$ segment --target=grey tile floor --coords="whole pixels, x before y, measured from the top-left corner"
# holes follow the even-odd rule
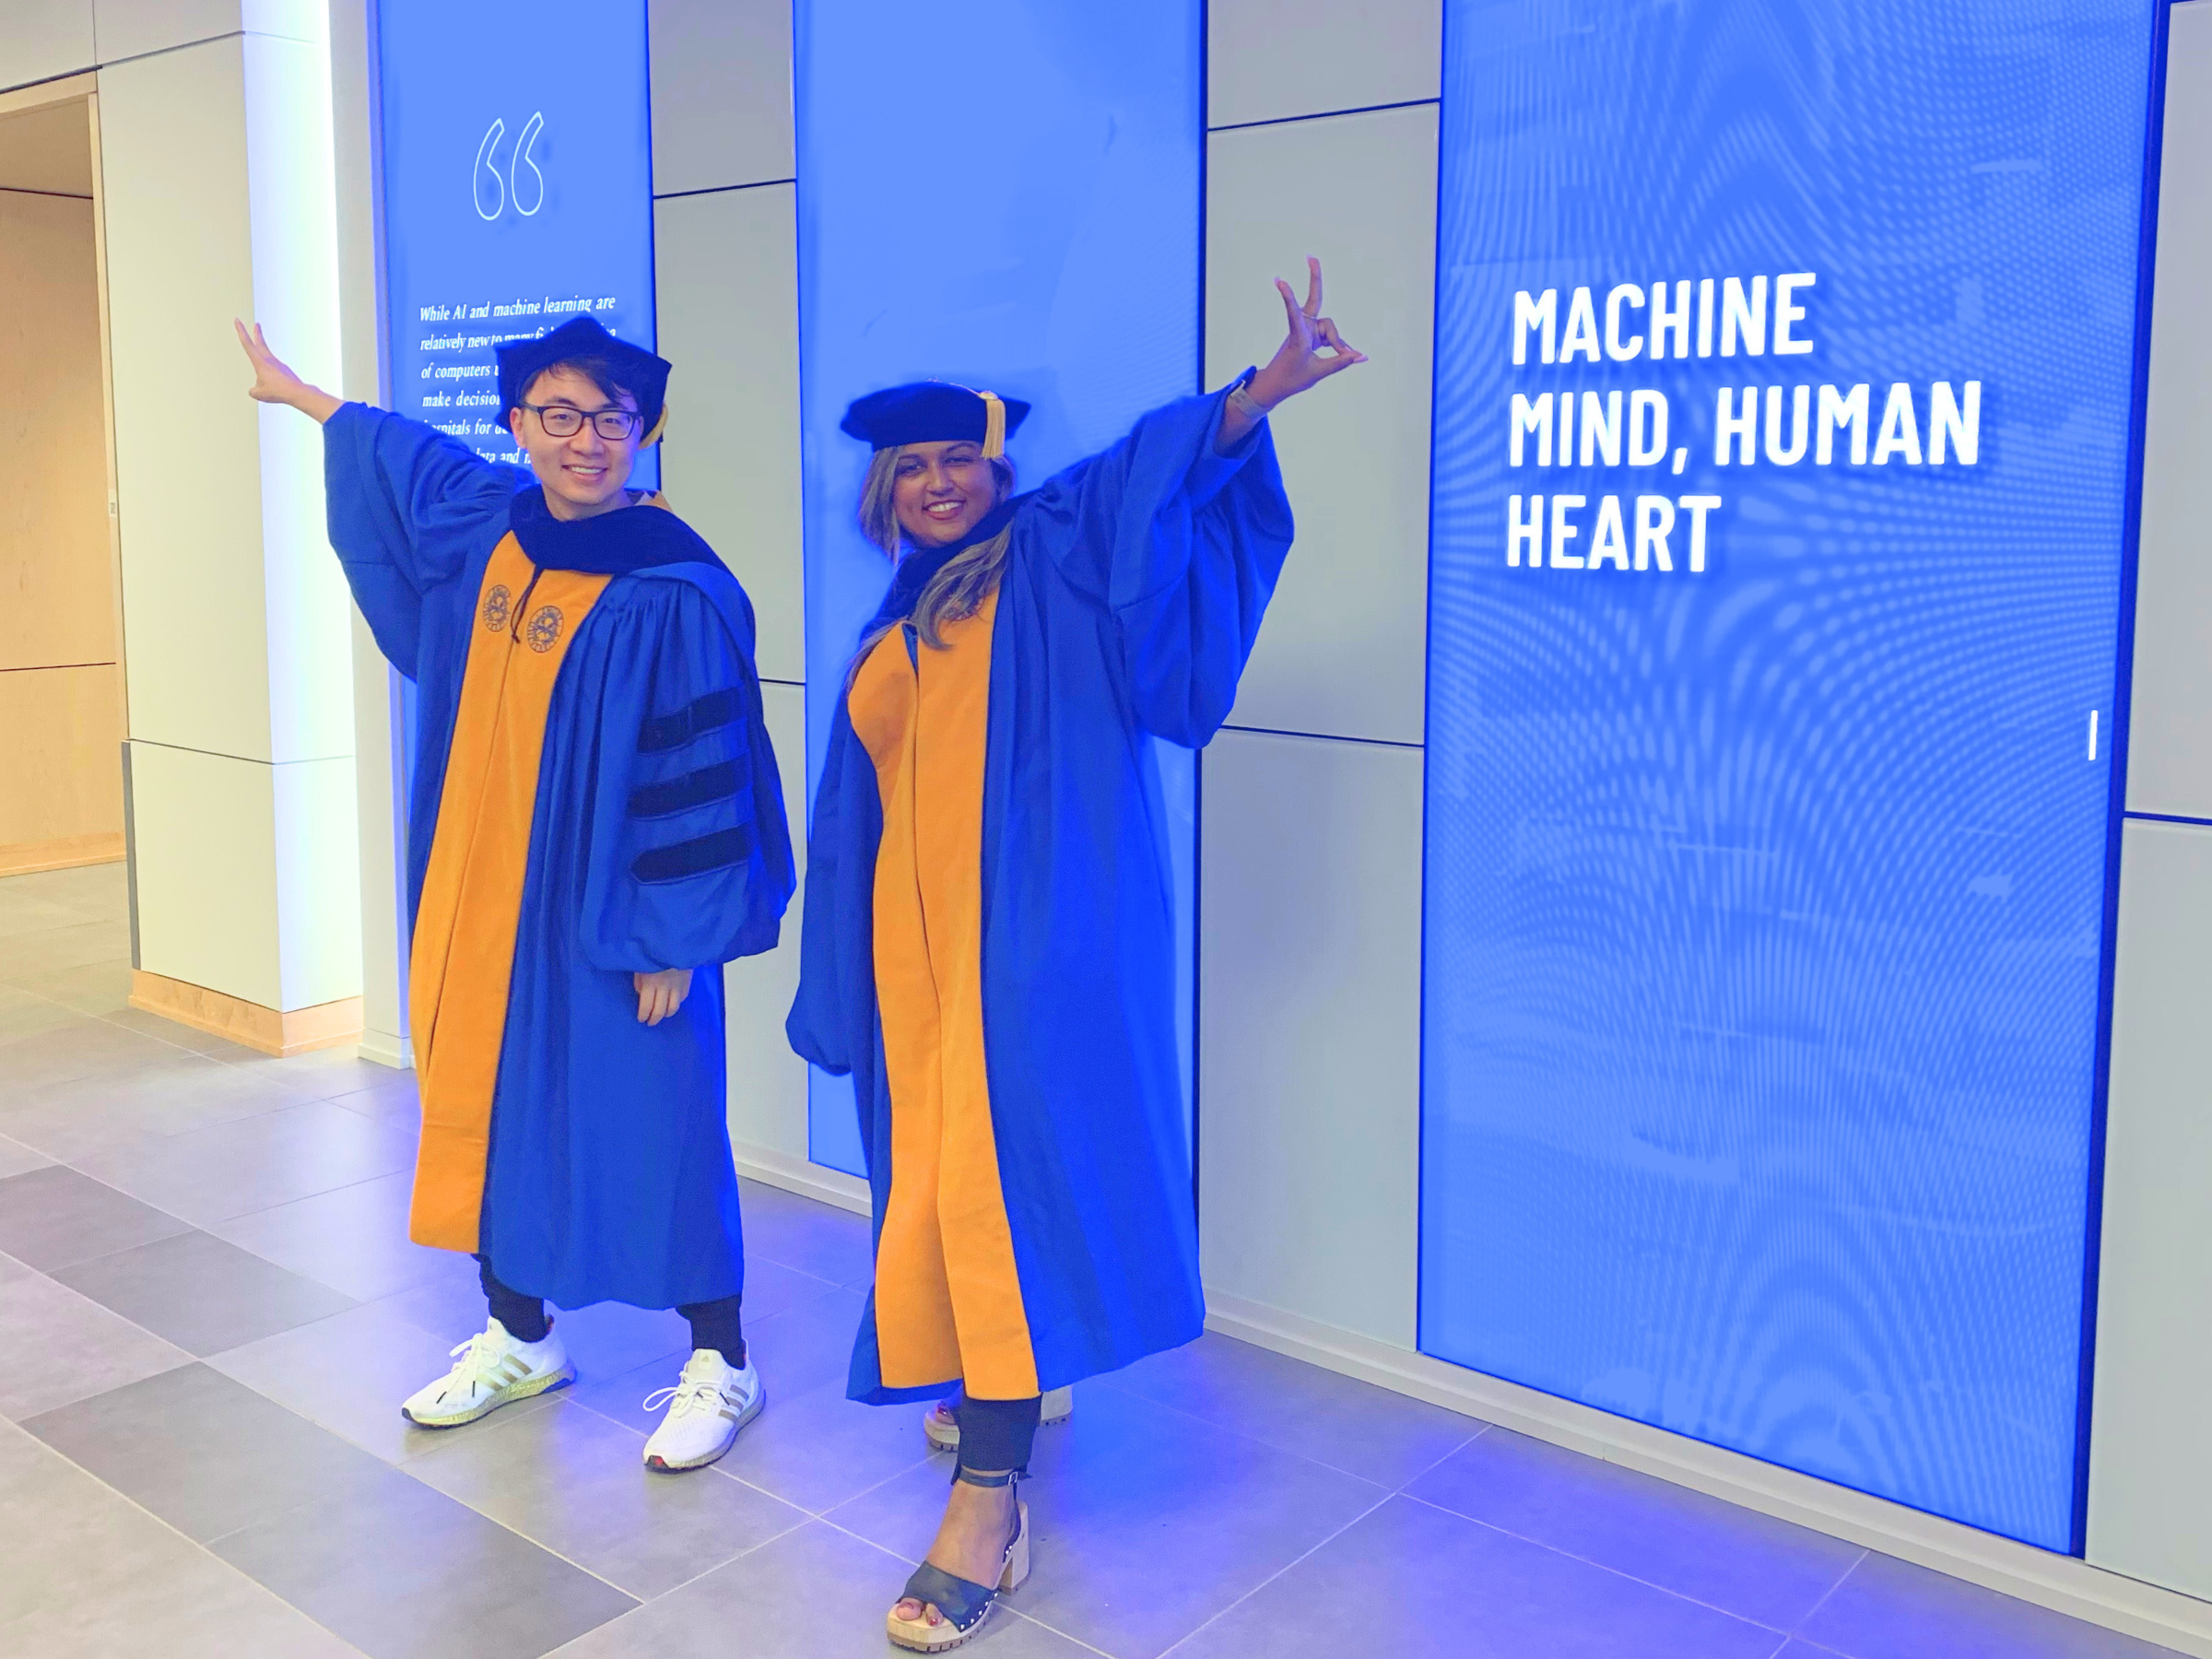
[[[672,1379],[687,1340],[677,1318],[606,1304],[561,1315],[579,1384],[446,1435],[412,1430],[396,1406],[483,1318],[468,1261],[408,1244],[404,1225],[417,1114],[411,1079],[337,1053],[276,1062],[126,1009],[128,931],[119,867],[0,880],[0,1656],[41,1659],[116,1654],[477,1659],[880,1655],[882,1613],[931,1535],[947,1470],[924,1452],[914,1409],[869,1410],[841,1398],[846,1357],[870,1268],[865,1223],[847,1214],[747,1182],[747,1325],[771,1404],[722,1465],[680,1477],[642,1469],[643,1396]],[[1033,1486],[1037,1572],[971,1651],[1006,1655],[1449,1655],[1455,1659],[2143,1659],[2165,1652],[1670,1486],[1217,1336],[1082,1387],[1075,1421],[1042,1437]]]

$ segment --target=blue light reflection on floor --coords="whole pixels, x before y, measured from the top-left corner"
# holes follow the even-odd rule
[[[802,388],[806,500],[809,796],[856,631],[880,599],[889,570],[852,523],[868,453],[836,429],[851,398],[888,383],[936,377],[1030,400],[1035,410],[1009,450],[1026,488],[1119,437],[1142,412],[1197,389],[1200,250],[1202,8],[1197,0],[1130,0],[1107,7],[1042,0],[985,0],[948,16],[896,0],[853,0],[832,8],[797,6],[795,48]],[[816,1073],[810,1097],[811,1157],[857,1173],[862,1164],[849,1086]],[[1167,753],[1171,799],[1190,797],[1190,759]]]
[[[2069,1547],[2110,753],[2087,742],[2094,710],[2112,711],[2152,0],[2097,0],[2059,12],[1882,0],[1593,7],[1462,2],[1447,15],[1427,848],[1422,1346],[1442,1358],[2053,1548]],[[1648,354],[1649,285],[1734,280],[1765,310],[1796,273],[1808,354]],[[1795,389],[1871,387],[1867,456],[1791,453]],[[1674,570],[1596,564],[1606,495],[1670,499]],[[1593,452],[1587,421],[1625,393],[1665,395],[1682,459]],[[1511,399],[1581,393],[1575,464],[1530,433],[1512,463]],[[1765,391],[1756,465],[1714,463],[1721,388]],[[1934,453],[1935,382],[1954,395],[1982,385],[1979,460]],[[1547,561],[1508,560],[1508,501],[1544,495]],[[1556,293],[1558,366],[1534,325],[1514,367],[1515,294]],[[1895,384],[1908,384],[1921,430],[1877,465]],[[1705,571],[1689,568],[1685,498],[1714,498]],[[1548,535],[1563,507],[1580,542]]]

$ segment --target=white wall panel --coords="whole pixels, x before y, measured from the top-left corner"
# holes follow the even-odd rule
[[[729,1131],[735,1143],[769,1149],[803,1164],[808,1157],[807,1068],[791,1050],[783,1030],[798,982],[801,903],[794,895],[775,951],[729,964],[725,970]],[[767,723],[776,751],[802,891],[805,878],[805,692],[801,687],[770,684],[763,687]]]
[[[2204,1013],[2212,976],[2212,829],[2131,820],[2125,827],[2114,988],[2087,1555],[2091,1563],[2200,1596],[2212,1596],[2212,1412],[2206,1409],[2207,1379],[2212,1377],[2212,1025]]]
[[[280,972],[278,1010],[290,1011],[363,994],[363,944],[359,894],[360,853],[354,761],[349,753],[331,759],[279,764],[270,768]]]
[[[276,766],[135,741],[131,746],[132,818],[142,969],[285,1012],[362,994],[355,787],[351,757]]]
[[[792,103],[792,9],[789,0],[649,0],[653,138],[653,187],[657,195],[788,179],[794,175]]]
[[[1230,732],[1220,735],[1205,754],[1202,837],[1200,1163],[1203,1264],[1207,1288],[1409,1348],[1416,1340],[1422,754],[1404,747]]]
[[[100,75],[100,112],[113,400],[130,709],[134,737],[259,759],[271,759],[268,639],[265,606],[260,457],[261,422],[300,418],[287,409],[258,413],[229,319],[252,314],[255,300],[249,205],[244,51],[239,37],[108,67]]]
[[[673,364],[663,480],[672,506],[707,538],[748,591],[759,624],[759,670],[769,678],[804,679],[803,562],[795,240],[795,188],[785,184],[661,200],[655,206],[655,270],[661,351]]]
[[[2127,796],[2131,810],[2212,818],[2212,560],[2205,557],[2206,525],[2212,523],[2212,470],[2204,460],[2212,444],[2212,321],[2201,300],[2212,282],[2212,101],[2201,93],[2212,81],[2212,0],[2194,0],[2171,8],[2158,244],[2136,606]]]
[[[89,68],[96,61],[92,0],[8,0],[0,6],[0,88],[24,85]]]
[[[1437,146],[1434,105],[1220,133],[1209,139],[1206,380],[1210,386],[1270,356],[1283,338],[1283,308],[1270,283],[1283,276],[1303,295],[1305,255],[1320,257],[1325,272],[1324,310],[1370,359],[1280,408],[1271,418],[1299,535],[1230,718],[1237,725],[1419,743],[1423,729]]]
[[[104,65],[241,32],[280,36],[301,41],[321,41],[325,33],[324,0],[95,0],[99,58]]]
[[[259,762],[137,741],[131,746],[131,803],[140,968],[271,1008],[281,1007],[284,989],[279,952],[278,868],[274,768]]]
[[[1441,0],[1370,0],[1352,6],[1338,0],[1212,0],[1207,8],[1209,30],[1208,124],[1214,127],[1303,116],[1438,97],[1441,84]]]

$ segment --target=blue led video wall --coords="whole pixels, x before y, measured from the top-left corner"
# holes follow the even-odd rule
[[[2045,1547],[2070,1547],[2145,127],[2157,0],[2026,7],[1995,0],[1676,0],[1676,4],[1452,3],[1447,6],[1428,768],[1421,1347],[1459,1363]]]
[[[590,315],[618,335],[649,347],[654,342],[649,77],[644,0],[541,0],[526,8],[385,0],[379,6],[385,262],[391,400],[397,412],[432,423],[495,460],[522,461],[498,404],[493,347],[505,339],[545,333],[577,315]],[[645,451],[633,483],[647,488],[657,481],[658,450]]]
[[[856,0],[831,9],[801,5],[794,14],[810,799],[851,652],[888,583],[889,563],[853,524],[869,452],[836,429],[852,398],[889,383],[938,378],[1030,400],[1034,410],[1007,449],[1024,488],[1119,438],[1142,412],[1197,389],[1203,127],[1200,0],[1132,0],[1112,6],[1068,6],[1054,0],[983,0],[960,11],[954,47],[943,15],[892,0]],[[1158,745],[1185,940],[1192,936],[1194,769],[1189,753]],[[857,1173],[863,1165],[850,1083],[816,1073],[809,1097],[813,1159]],[[916,80],[916,65],[948,61],[963,91],[948,97]]]

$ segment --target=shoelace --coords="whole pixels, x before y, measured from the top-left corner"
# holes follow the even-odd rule
[[[459,1360],[449,1375],[448,1383],[488,1384],[496,1387],[495,1368],[504,1357],[488,1330],[477,1334],[449,1351],[449,1357]]]
[[[649,1395],[642,1404],[641,1409],[651,1412],[668,1406],[671,1418],[696,1410],[719,1408],[722,1402],[722,1388],[717,1382],[704,1380],[679,1380],[678,1384],[659,1390]]]

